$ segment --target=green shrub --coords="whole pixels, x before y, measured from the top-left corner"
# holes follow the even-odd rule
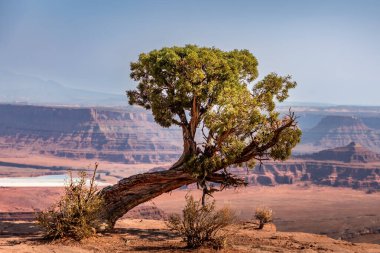
[[[96,215],[103,202],[101,198],[97,194],[97,188],[95,184],[95,177],[98,164],[95,164],[94,172],[89,186],[86,185],[87,177],[87,173],[83,171],[79,172],[79,176],[78,180],[74,180],[71,172],[69,172],[69,180],[65,187],[65,193],[58,202],[45,211],[39,212],[37,214],[37,224],[43,229],[45,237],[49,239],[68,238],[76,240],[80,240],[84,238],[92,236],[95,232],[95,227]]]
[[[233,212],[229,208],[225,208],[215,211],[215,200],[202,206],[200,201],[195,201],[192,196],[186,196],[186,204],[182,212],[182,218],[179,214],[170,215],[167,223],[168,227],[179,234],[187,244],[187,248],[197,248],[201,246],[210,246],[217,249],[225,247],[226,241],[226,235],[222,233],[222,229],[231,224],[232,224],[235,219]]]
[[[260,208],[256,208],[255,214],[255,218],[259,221],[259,229],[262,229],[266,223],[272,222],[273,218],[273,211],[270,209],[266,207],[258,207]]]

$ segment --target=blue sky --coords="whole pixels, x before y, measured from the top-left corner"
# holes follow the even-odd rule
[[[213,46],[226,50],[235,49],[248,49],[259,59],[259,71],[262,76],[272,71],[282,74],[291,74],[299,85],[291,94],[291,101],[331,103],[338,104],[380,105],[380,1],[373,0],[341,1],[336,0],[268,1],[229,1],[217,0],[191,1],[169,0],[101,1],[67,0],[63,1],[21,0],[0,0],[0,69],[22,74],[37,76],[44,79],[51,79],[72,87],[123,94],[125,90],[133,88],[135,84],[129,77],[129,63],[137,58],[139,53],[166,46],[192,44],[204,46]]]

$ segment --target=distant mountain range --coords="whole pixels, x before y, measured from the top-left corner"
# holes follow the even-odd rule
[[[39,77],[15,73],[8,71],[0,70],[0,103],[12,103],[42,105],[65,105],[88,106],[126,106],[128,101],[126,94],[115,94],[82,89],[73,88],[53,80],[46,80]],[[333,111],[338,112],[343,112],[347,110],[353,111],[368,110],[369,106],[353,106],[349,105],[341,106],[333,104],[314,102],[286,101],[278,104],[279,108],[287,112],[289,107],[298,108],[303,111],[312,112],[316,113],[320,112],[324,113]],[[380,106],[375,106],[373,110],[380,110]]]
[[[36,77],[18,74],[0,70],[0,103],[15,103],[38,104],[48,104],[61,105],[66,104],[84,106],[122,106],[127,105],[127,97],[124,95],[111,94],[86,90],[71,88],[57,82],[50,80],[46,80]]]

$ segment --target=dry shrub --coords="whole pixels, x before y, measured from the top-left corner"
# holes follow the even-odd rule
[[[218,249],[223,248],[226,244],[226,234],[223,234],[221,230],[234,222],[235,216],[229,208],[224,208],[219,210],[215,210],[215,201],[210,202],[202,206],[201,201],[195,201],[192,196],[186,196],[186,205],[182,212],[182,217],[177,214],[170,215],[167,223],[168,227],[179,234],[187,244],[187,248],[197,248],[203,246],[209,246]]]
[[[79,176],[78,180],[74,180],[71,172],[69,172],[69,180],[65,187],[65,193],[58,202],[45,211],[39,212],[37,214],[37,220],[38,224],[44,231],[45,238],[49,239],[68,238],[78,240],[92,236],[95,232],[96,220],[98,211],[103,202],[101,198],[97,194],[97,188],[95,184],[95,177],[98,164],[95,164],[94,172],[89,186],[86,185],[87,177],[87,173],[83,171],[79,172]]]
[[[256,208],[255,213],[255,217],[259,222],[259,229],[263,229],[264,225],[268,223],[272,222],[273,218],[273,211],[270,209],[266,207],[258,207],[260,208]]]
[[[367,194],[371,194],[376,192],[376,189],[372,188],[367,188],[365,192]]]

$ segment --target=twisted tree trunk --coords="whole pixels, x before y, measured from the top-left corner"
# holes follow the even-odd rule
[[[182,116],[184,122],[186,122],[182,127],[183,133],[183,152],[178,161],[173,164],[169,170],[157,172],[145,173],[136,175],[120,180],[117,184],[103,188],[99,194],[104,198],[104,204],[98,216],[99,225],[97,230],[103,230],[112,229],[119,218],[120,218],[130,210],[140,204],[150,200],[162,194],[176,189],[184,185],[188,185],[197,181],[197,178],[188,173],[185,167],[186,162],[192,155],[196,154],[197,150],[196,142],[194,140],[196,128],[196,123],[187,124],[187,119],[184,112]]]
[[[99,213],[98,218],[99,223],[98,230],[104,230],[113,228],[117,220],[130,210],[140,204],[150,200],[162,194],[176,189],[182,186],[197,182],[200,183],[205,193],[209,194],[216,189],[208,189],[205,181],[223,184],[221,188],[233,186],[245,185],[244,180],[235,177],[225,171],[221,173],[215,173],[226,168],[230,165],[246,162],[252,159],[261,159],[264,153],[275,145],[279,140],[281,133],[286,129],[293,126],[295,119],[293,114],[289,121],[283,121],[281,126],[274,130],[273,136],[268,143],[260,146],[254,141],[245,147],[241,153],[232,161],[223,161],[217,166],[208,169],[207,173],[203,177],[197,178],[187,171],[193,171],[186,162],[193,156],[197,156],[196,144],[194,140],[194,136],[195,130],[189,131],[184,128],[184,152],[180,158],[169,170],[135,175],[121,180],[115,185],[106,187],[99,192],[100,196],[104,198],[104,203]],[[200,158],[210,158],[214,156],[215,152],[206,148]]]
[[[112,229],[114,226],[116,221],[133,208],[140,204],[150,200],[162,194],[176,189],[184,185],[187,185],[196,182],[196,178],[185,172],[179,168],[156,172],[139,174],[120,180],[117,184],[103,188],[99,194],[104,198],[104,204],[99,214],[99,230]]]

